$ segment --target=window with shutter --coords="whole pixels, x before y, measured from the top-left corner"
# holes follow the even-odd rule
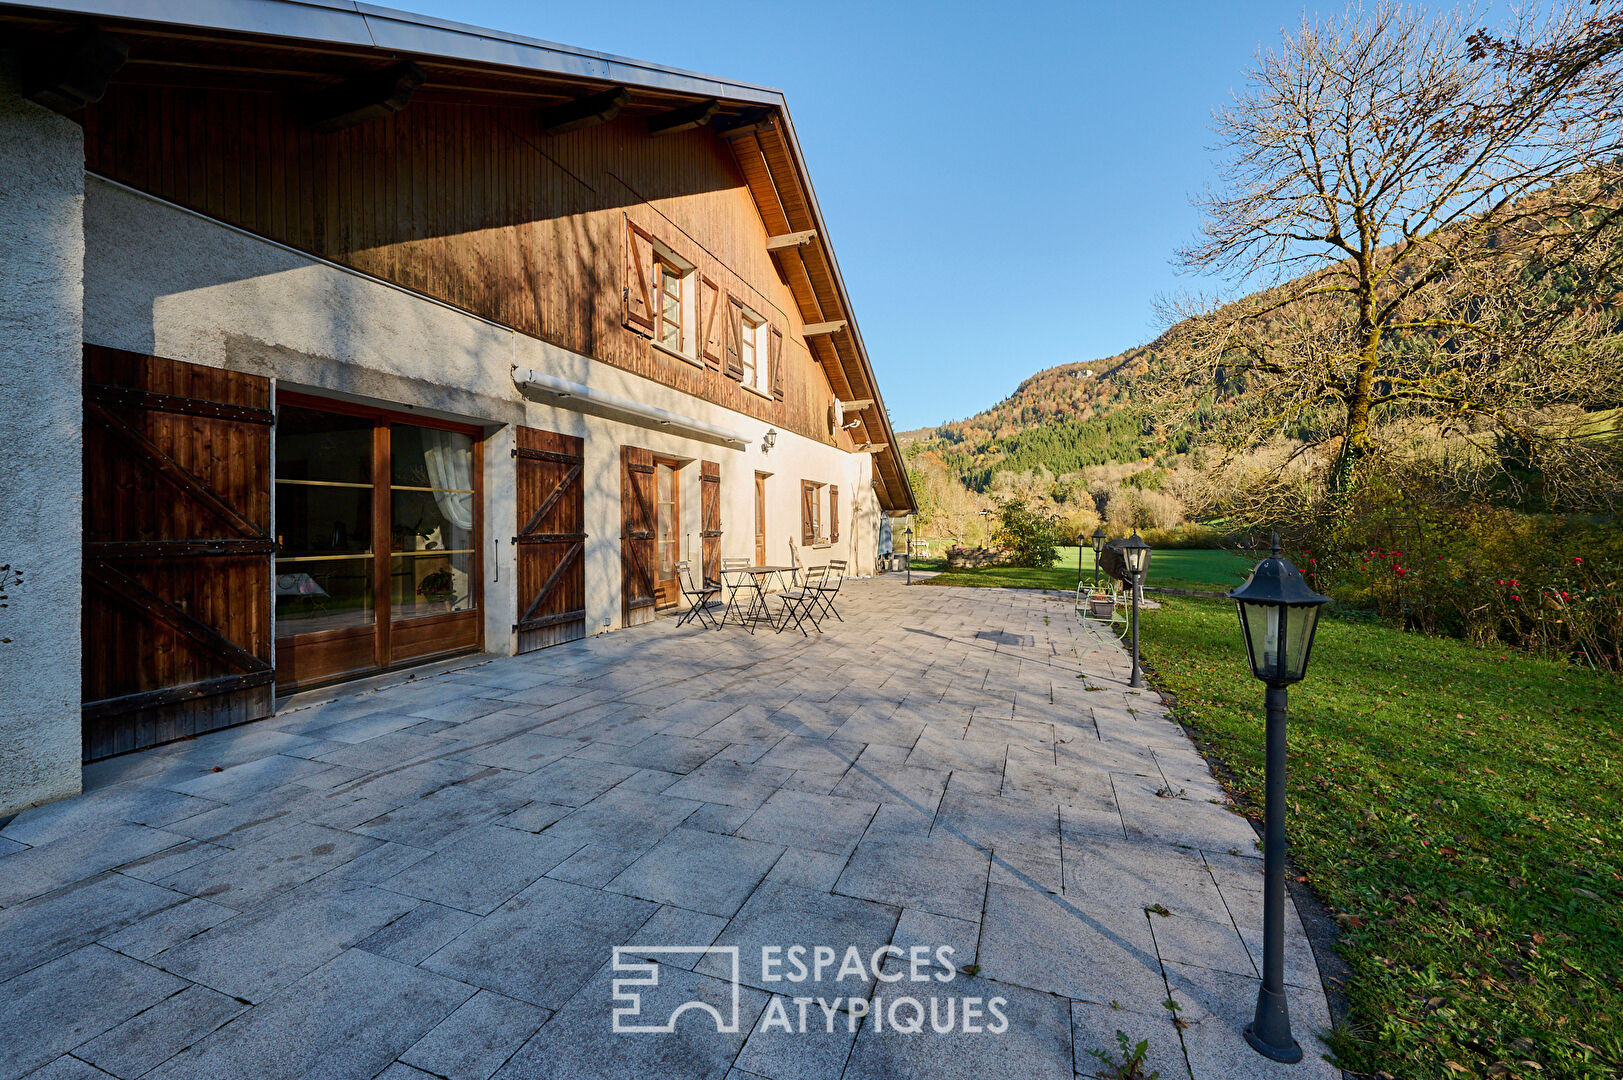
[[[722,365],[725,330],[723,295],[715,281],[707,277],[702,277],[700,285],[702,332],[701,351],[703,360],[711,368],[720,369]]]
[[[769,339],[770,392],[773,397],[780,400],[784,398],[783,381],[783,335],[779,329],[772,326]]]
[[[835,542],[839,541],[839,488],[835,485],[829,485],[829,539]]]
[[[809,481],[803,481],[803,516],[802,541],[804,545],[811,545],[816,542],[818,535],[818,516],[819,512],[818,501],[818,485]]]
[[[651,236],[628,220],[623,291],[625,325],[639,333],[648,335],[653,333],[655,308],[651,282],[655,264],[653,240]]]
[[[725,355],[724,371],[729,378],[742,381],[743,371],[741,355],[740,331],[742,320],[742,305],[729,295],[727,310]]]

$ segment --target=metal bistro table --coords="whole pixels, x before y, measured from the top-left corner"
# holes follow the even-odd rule
[[[723,570],[721,576],[736,575],[736,579],[728,582],[731,593],[721,621],[722,626],[736,616],[738,623],[749,628],[752,634],[762,620],[775,631],[779,630],[768,604],[766,586],[773,576],[793,572],[796,568],[792,566],[750,566]],[[749,600],[747,610],[739,607],[740,593],[747,593]]]

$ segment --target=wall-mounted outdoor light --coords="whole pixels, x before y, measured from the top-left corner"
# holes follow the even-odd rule
[[[767,453],[771,451],[775,445],[778,434],[775,429],[769,429],[763,437],[762,444],[762,449],[763,453]]]

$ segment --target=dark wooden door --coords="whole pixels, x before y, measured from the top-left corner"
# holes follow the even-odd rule
[[[84,565],[82,693],[83,759],[89,761],[264,717],[272,708],[270,437],[273,422],[268,379],[86,344],[84,372]]]
[[[701,517],[701,540],[703,579],[707,582],[719,582],[722,532],[719,463],[703,460],[700,473]]]
[[[517,428],[516,471],[517,503],[520,532],[516,538],[520,615],[515,627],[520,653],[584,637],[585,633],[584,524],[583,439],[533,428]]]
[[[622,560],[623,582],[622,624],[630,627],[650,620],[655,616],[655,468],[652,451],[642,448],[626,446],[622,448]]]
[[[758,473],[755,478],[755,565],[766,565],[766,476]]]

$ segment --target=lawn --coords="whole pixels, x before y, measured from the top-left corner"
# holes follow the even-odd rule
[[[1352,1026],[1333,1040],[1345,1067],[1363,1075],[1400,1078],[1469,1077],[1615,1078],[1623,1074],[1623,691],[1616,682],[1576,667],[1404,632],[1364,619],[1328,617],[1321,626],[1308,679],[1292,690],[1289,805],[1293,862],[1343,926],[1339,950],[1351,966]],[[1145,616],[1143,646],[1153,685],[1176,696],[1178,718],[1192,730],[1208,756],[1226,766],[1232,790],[1252,812],[1260,810],[1262,778],[1262,686],[1249,676],[1232,606],[1219,602],[1171,597]]]
[[[1185,589],[1220,590],[1234,587],[1243,581],[1255,561],[1229,551],[1194,549],[1165,549],[1152,552],[1146,586]],[[916,570],[938,570],[944,572],[928,581],[937,585],[1058,589],[1072,592],[1076,586],[1078,555],[1080,549],[1084,576],[1091,580],[1093,561],[1092,548],[1060,547],[1060,562],[1046,570],[1006,567],[946,572],[944,560],[915,558],[913,565]]]

